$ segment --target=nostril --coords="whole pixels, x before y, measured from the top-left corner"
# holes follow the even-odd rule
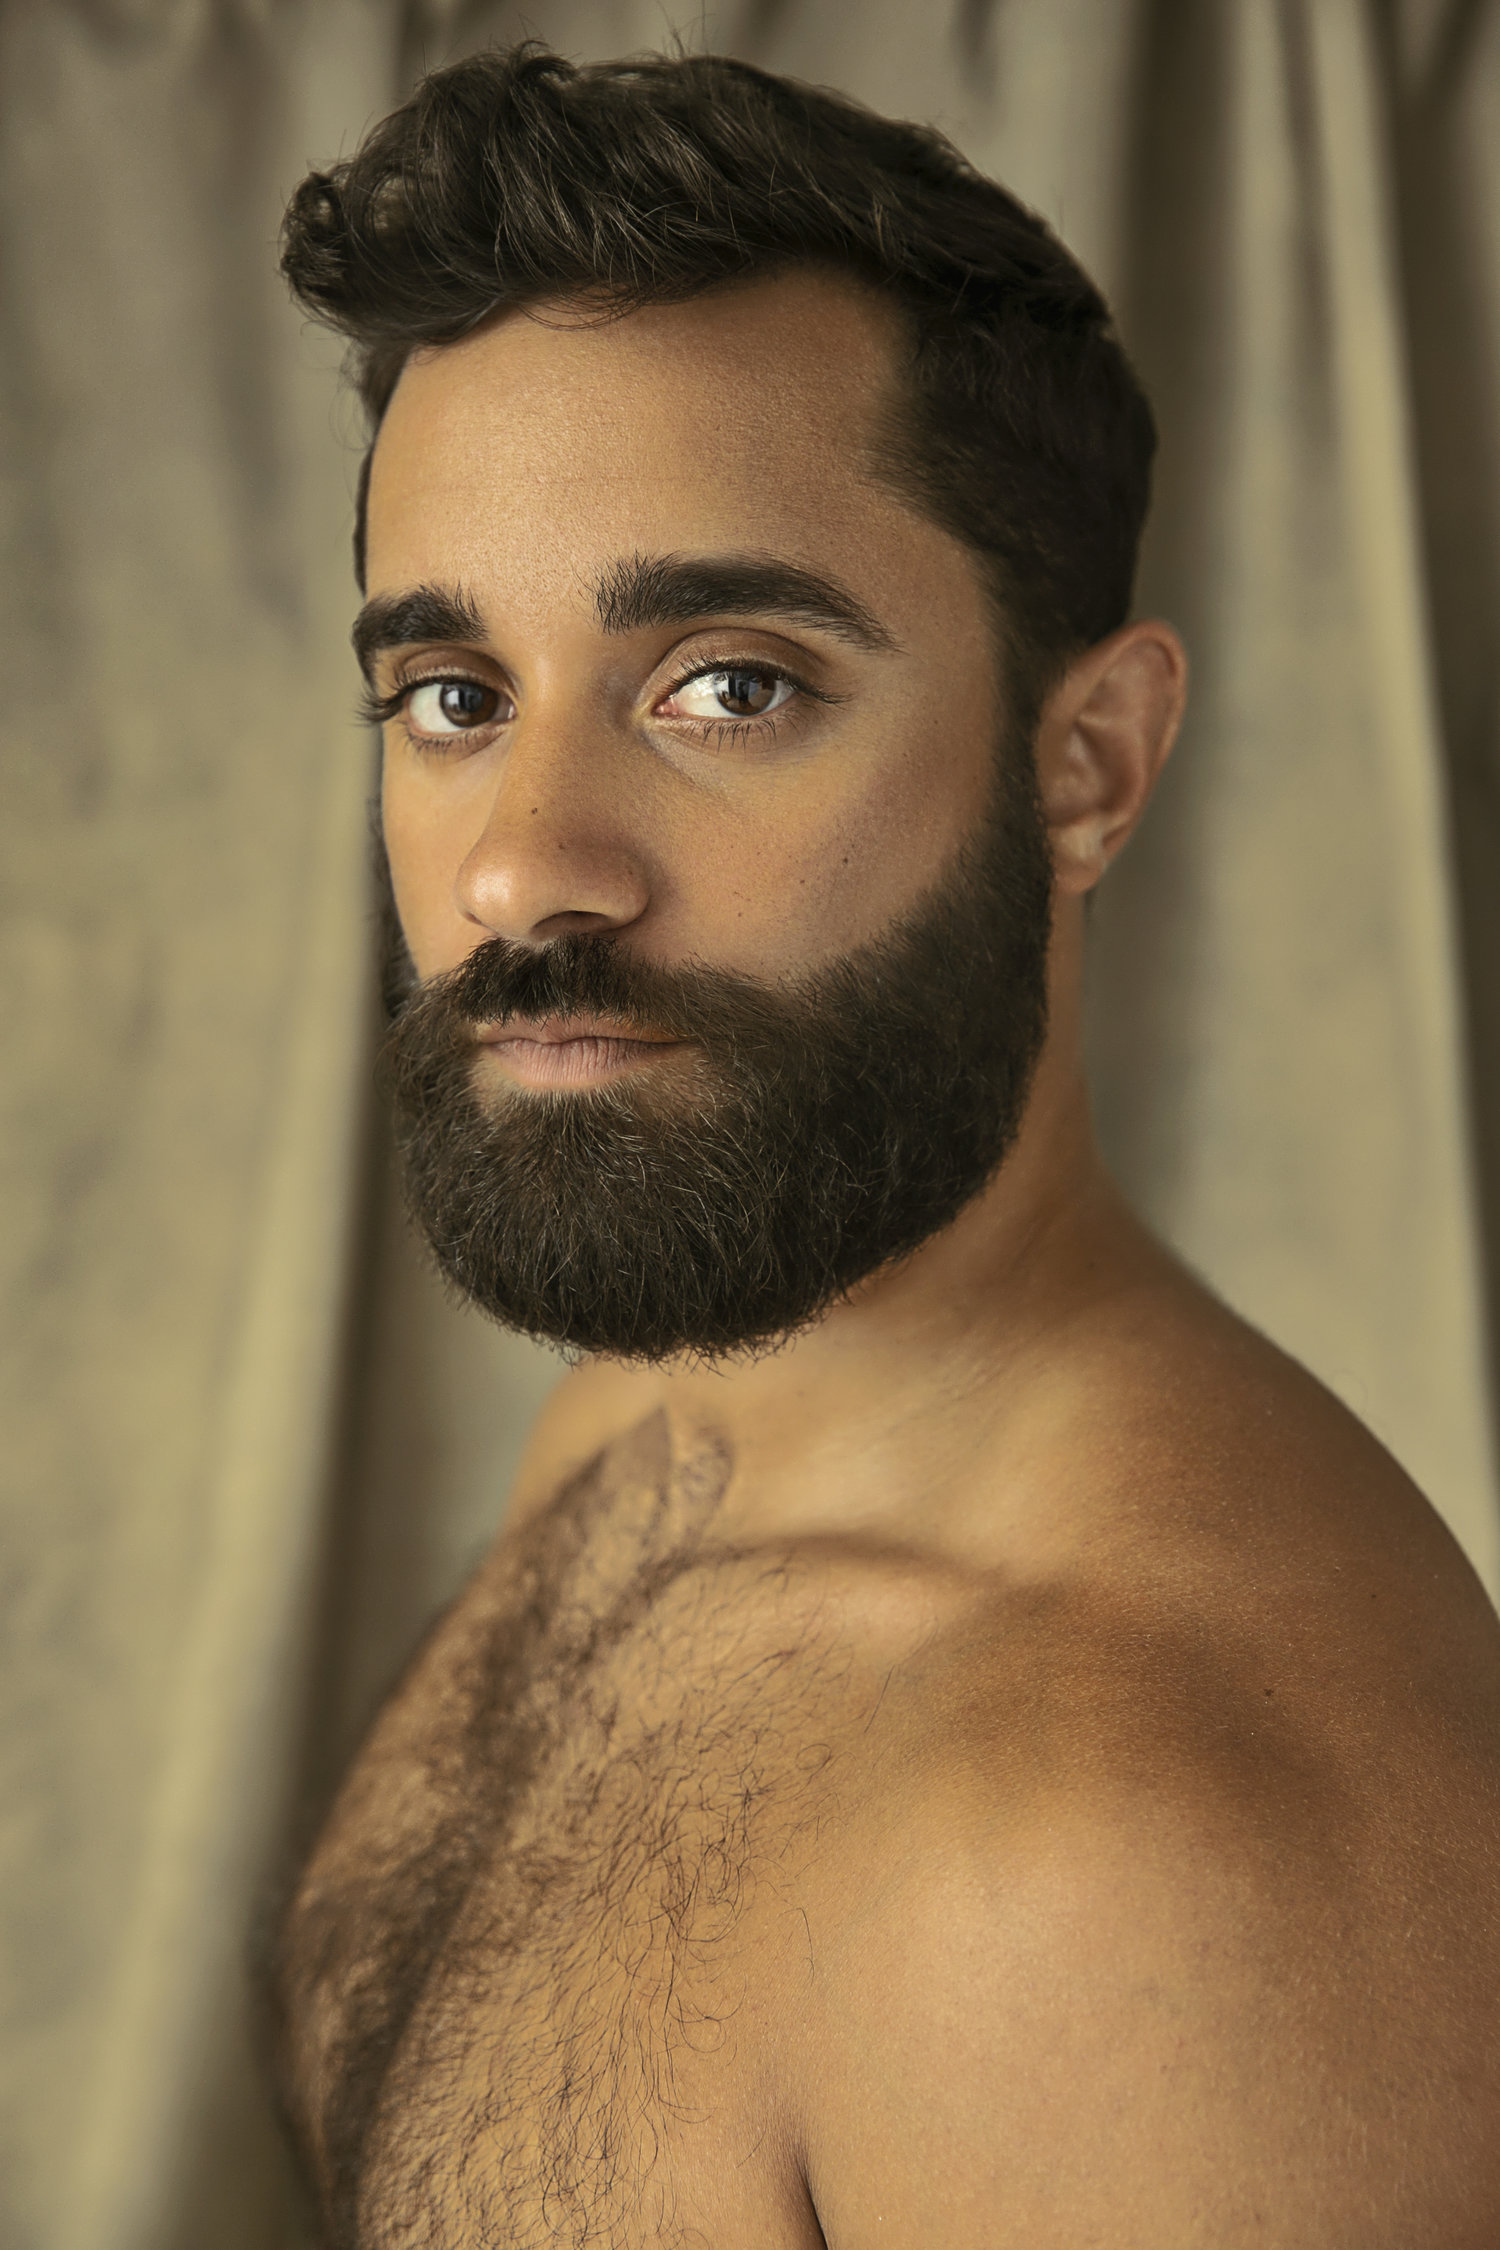
[[[549,936],[569,934],[588,934],[617,926],[611,917],[602,913],[580,910],[567,910],[548,917],[537,927]]]

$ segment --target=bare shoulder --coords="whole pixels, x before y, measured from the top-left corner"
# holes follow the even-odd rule
[[[1006,1591],[931,1644],[889,1714],[853,1811],[812,1871],[806,1898],[815,1967],[802,2015],[808,2178],[828,2240],[841,2246],[1024,2243],[1028,2250],[1236,2250],[1241,2243],[1309,2250],[1477,2250],[1500,2239],[1500,1711],[1476,1684],[1468,1711],[1419,1648],[1404,1675],[1352,1657],[1346,1678],[1301,1678],[1260,1624],[1148,1597],[1124,1600],[1081,1584]]]

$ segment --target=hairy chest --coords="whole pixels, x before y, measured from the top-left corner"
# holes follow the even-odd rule
[[[729,1466],[710,1450],[689,1463],[672,1462],[663,1431],[651,1425],[591,1466],[509,1553],[498,1556],[447,1620],[375,1732],[308,1867],[284,1929],[280,1979],[290,2102],[322,2194],[332,2241],[365,2250],[543,2243],[818,2242],[815,2226],[777,2162],[768,2012],[811,1964],[790,1873],[815,1845],[841,1732],[860,1691],[794,1573],[713,1543],[712,1522]]]

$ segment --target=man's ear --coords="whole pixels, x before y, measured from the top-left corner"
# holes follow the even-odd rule
[[[1049,834],[1058,889],[1074,895],[1090,891],[1135,828],[1176,736],[1185,701],[1188,663],[1179,635],[1163,621],[1147,620],[1127,625],[1078,656],[1045,701],[1036,739],[1036,767],[1040,799]]]

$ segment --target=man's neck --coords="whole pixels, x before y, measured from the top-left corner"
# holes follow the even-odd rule
[[[954,1223],[908,1259],[871,1277],[813,1326],[770,1352],[705,1368],[685,1358],[631,1374],[643,1413],[662,1407],[686,1446],[705,1428],[730,1447],[736,1464],[734,1531],[748,1537],[847,1535],[903,1540],[918,1516],[926,1534],[941,1536],[941,1495],[963,1487],[962,1466],[980,1442],[1017,1443],[1037,1404],[1066,1375],[1070,1337],[1087,1330],[1103,1306],[1163,1268],[1163,1256],[1127,1210],[1097,1156],[1081,1067],[1044,1057],[1016,1146],[995,1178]]]

